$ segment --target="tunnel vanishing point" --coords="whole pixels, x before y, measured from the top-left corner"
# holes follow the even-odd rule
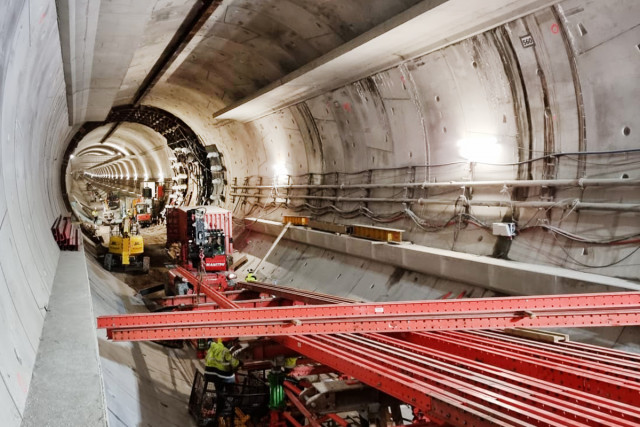
[[[336,224],[361,224],[403,230],[403,244],[393,245],[293,228],[260,274],[274,282],[362,300],[379,301],[436,299],[448,293],[471,296],[568,294],[640,289],[640,1],[622,0],[2,0],[0,18],[0,425],[38,425],[30,410],[47,400],[52,424],[57,426],[56,396],[47,396],[47,378],[34,374],[38,365],[89,376],[88,384],[98,384],[97,399],[109,403],[117,391],[102,392],[104,377],[118,373],[101,373],[89,281],[100,280],[83,259],[66,262],[49,230],[58,215],[71,213],[73,181],[83,179],[133,192],[141,181],[161,182],[176,205],[216,204],[233,212],[237,236],[247,227],[252,233],[239,250],[251,260],[260,258],[280,231],[283,215],[307,216]],[[87,329],[84,334],[50,330],[57,340],[75,339],[93,349],[95,367],[45,349],[48,324],[56,319],[55,299]],[[637,326],[571,330],[572,339],[639,353]],[[121,402],[76,425],[145,425],[145,415]],[[63,294],[67,277],[79,278],[85,293]]]

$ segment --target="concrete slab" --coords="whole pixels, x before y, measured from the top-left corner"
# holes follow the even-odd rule
[[[337,235],[299,227],[290,227],[285,235],[284,239],[347,254],[412,271],[472,285],[511,295],[539,295],[599,292],[609,292],[625,290],[639,291],[640,287],[638,283],[618,278],[588,273],[556,267],[493,258],[411,244],[395,245],[355,238],[347,235]],[[244,218],[249,230],[273,236],[278,234],[282,227],[281,223],[262,219]]]
[[[26,427],[33,426],[66,426],[70,425],[99,426],[107,426],[105,400],[97,344],[95,324],[84,254],[84,250],[76,252],[61,252],[59,261],[34,369],[22,425]]]
[[[461,0],[424,1],[322,56],[249,96],[215,113],[213,118],[238,120],[246,122],[266,115],[325,92],[391,67],[399,62],[436,50],[553,4],[553,0],[500,1],[468,2]]]

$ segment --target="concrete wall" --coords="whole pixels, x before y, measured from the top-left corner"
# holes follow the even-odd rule
[[[248,176],[251,183],[271,183],[279,169],[292,176],[313,171],[315,183],[436,182],[476,180],[639,177],[638,154],[578,158],[574,156],[561,157],[553,166],[544,161],[514,165],[545,154],[563,152],[621,150],[639,147],[634,124],[640,108],[637,40],[640,11],[638,2],[618,0],[613,2],[591,1],[567,1],[428,54],[249,123],[231,123],[213,128],[201,127],[231,156],[230,171],[240,184]],[[640,280],[640,271],[636,267],[640,257],[634,245],[609,246],[576,243],[543,231],[530,230],[511,241],[497,238],[489,232],[470,226],[460,230],[454,227],[426,234],[409,219],[393,222],[390,226],[407,230],[406,238],[419,244],[477,254],[559,266],[636,280]],[[540,188],[518,191],[498,188],[477,189],[465,196],[475,201],[490,200],[504,201],[503,208],[474,207],[469,212],[485,222],[516,221],[520,226],[554,224],[568,231],[598,239],[637,232],[636,213],[595,212],[566,209],[510,209],[510,201],[566,201],[638,203],[638,186],[600,189],[573,186],[550,192]],[[463,190],[440,191],[386,189],[313,192],[314,196],[347,196],[436,198],[452,200],[451,206],[411,206],[416,214],[434,224],[444,224],[459,211],[452,204]],[[239,215],[267,204],[263,218],[279,219],[287,210],[272,197],[228,205]],[[481,140],[486,137],[494,138],[493,154],[469,161],[460,141]],[[376,214],[403,212],[401,203],[370,203],[365,205]],[[321,219],[346,223],[375,223],[366,217],[346,218],[328,209]],[[389,172],[375,169],[418,165],[414,177],[405,170]],[[529,34],[535,39],[534,47],[524,47],[519,37]],[[342,175],[336,180],[332,172],[353,172],[373,170],[372,174]],[[348,210],[358,207],[358,203],[336,202],[337,209]],[[310,177],[291,178],[293,183],[308,183]],[[313,202],[317,206],[331,206],[331,201]],[[303,189],[287,193],[297,195],[309,194]],[[289,208],[304,202],[291,199]],[[500,167],[486,163],[515,164]],[[418,167],[425,164],[436,165],[428,169]],[[304,208],[298,214],[310,214]]]
[[[213,113],[319,57],[416,4],[413,0],[398,2],[380,1],[322,2],[299,0],[253,2],[230,0],[223,3],[143,102],[170,111],[191,126],[207,144],[217,144],[225,158],[230,180],[259,175],[267,184],[277,174],[325,173],[455,162],[452,166],[432,168],[427,176],[381,172],[371,177],[374,182],[401,182],[408,179],[438,181],[474,179],[620,177],[638,178],[638,162],[634,155],[580,159],[565,157],[555,166],[503,167],[476,164],[472,170],[457,143],[462,139],[489,134],[496,138],[499,162],[522,161],[548,152],[637,148],[640,87],[638,76],[639,3],[632,0],[569,0],[446,47],[408,60],[398,57],[394,67],[319,95],[278,112],[247,123],[214,121]],[[169,33],[182,21],[164,10],[183,15],[191,2],[133,2],[100,2],[100,7],[115,12],[131,38],[121,37],[115,47],[108,42],[110,12],[91,32],[100,51],[80,59],[62,54],[54,0],[4,0],[0,16],[0,300],[0,411],[11,426],[20,422],[58,256],[49,228],[62,209],[59,180],[63,154],[70,133],[63,61],[99,65],[84,82],[102,78],[109,91],[90,112],[107,114],[112,102],[127,103],[141,74],[126,68],[147,69],[169,37],[153,33],[155,20],[165,22]],[[587,266],[612,265],[589,271],[639,280],[639,255],[634,246],[595,246],[570,243],[545,232],[533,231],[509,242],[472,227],[424,233],[406,219],[390,225],[408,230],[407,237],[423,245],[580,269]],[[504,198],[505,208],[473,208],[471,213],[489,222],[513,215],[522,225],[548,221],[568,230],[601,238],[637,232],[636,215],[627,213],[524,210],[509,212],[510,201],[579,198],[585,201],[638,203],[638,187],[601,190],[568,188],[549,195],[536,188],[528,192],[475,191],[473,200]],[[364,264],[345,258],[339,262],[350,272],[344,286],[356,297],[396,279],[399,273],[387,266]],[[341,287],[342,279],[325,277],[323,258],[330,255],[299,247],[288,252],[276,277],[285,280],[301,268],[295,252],[309,254],[307,267],[326,282]],[[263,199],[258,206],[233,204],[228,196],[228,205],[238,217],[250,215],[276,219],[292,209]],[[101,88],[99,80],[87,86],[74,85],[69,92],[76,119],[87,115],[84,88]],[[437,224],[450,219],[454,207],[430,208],[415,206],[416,213]],[[402,286],[386,297],[404,297],[414,277],[402,272]],[[369,209],[379,214],[402,210],[399,204],[368,204]],[[79,49],[86,45],[83,30],[63,39]],[[344,218],[329,213],[324,220],[369,222],[366,217]],[[415,197],[457,197],[457,191],[439,195],[417,191]],[[519,37],[531,33],[536,46],[524,48]],[[370,193],[375,197],[395,195],[386,189]],[[75,22],[73,17],[61,19],[62,29]],[[428,289],[433,278],[419,277]],[[338,209],[352,209],[354,204],[340,203]],[[122,49],[113,61],[101,60]],[[437,279],[438,286],[460,287]],[[143,130],[129,129],[144,139]],[[66,67],[70,79],[76,68]],[[139,50],[153,45],[153,53]],[[363,182],[354,175],[347,180]]]
[[[59,184],[61,157],[69,130],[55,4],[54,0],[30,1],[11,1],[3,2],[0,17],[0,175],[0,340],[2,347],[0,354],[0,410],[3,425],[19,425],[24,408],[49,297],[59,255],[59,251],[48,229],[61,211]]]

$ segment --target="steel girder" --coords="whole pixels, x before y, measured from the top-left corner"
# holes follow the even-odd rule
[[[356,334],[293,336],[278,336],[273,339],[300,354],[346,374],[416,407],[432,419],[454,425],[613,425],[632,426],[640,424],[640,409],[636,406],[640,398],[640,356],[614,350],[570,342],[549,344],[511,336],[498,331],[451,331],[413,332],[394,334]],[[491,299],[503,309],[514,313],[514,304],[518,304],[522,319],[538,319],[549,305],[554,306],[553,312],[571,310],[584,315],[613,305],[628,312],[638,303],[638,294],[608,294]],[[438,313],[468,314],[470,308],[487,310],[493,307],[481,305],[483,300],[458,300],[454,301],[437,301]],[[239,309],[242,300],[231,301],[228,297],[241,299],[242,293],[214,295],[229,316],[260,311]],[[326,303],[329,296],[305,295],[309,303]],[[382,307],[392,312],[389,305],[369,304],[357,309],[369,316],[370,307]],[[293,298],[297,291],[285,288],[281,292]],[[126,328],[126,318],[118,318],[119,328]],[[311,307],[323,311],[327,306],[321,306]],[[343,306],[337,306],[338,312],[344,314]],[[400,311],[404,303],[393,306]],[[278,320],[292,320],[283,315]],[[262,292],[259,284],[253,290]],[[615,315],[608,320],[616,323]],[[466,308],[466,312],[451,307]],[[293,310],[308,308],[297,306]]]
[[[231,310],[200,311],[104,316],[98,317],[98,327],[107,329],[109,337],[114,340],[148,340],[189,339],[213,337],[305,335],[362,332],[393,332],[443,330],[468,330],[518,327],[535,328],[546,327],[615,326],[640,324],[640,292],[630,292],[497,298],[406,302],[345,304],[281,307],[241,308],[212,287],[203,285],[200,290],[221,307]]]

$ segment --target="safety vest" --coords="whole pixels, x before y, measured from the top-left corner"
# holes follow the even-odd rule
[[[210,347],[206,355],[205,362],[206,366],[209,367],[214,368],[222,372],[226,372],[230,373],[236,370],[239,366],[239,362],[221,342],[213,342]]]
[[[294,369],[296,366],[298,357],[286,357],[284,361],[284,368],[287,369]]]
[[[257,279],[254,273],[248,273],[245,279],[246,282],[253,282],[257,281]]]

